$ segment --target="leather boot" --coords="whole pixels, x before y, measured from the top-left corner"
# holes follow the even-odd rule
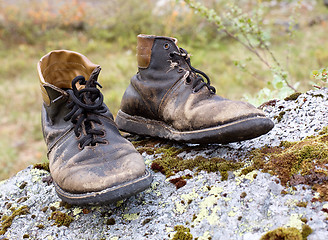
[[[121,136],[113,120],[113,116],[103,101],[103,95],[97,87],[101,87],[97,80],[101,67],[92,63],[84,56],[75,52],[63,50],[53,51],[42,57],[37,66],[43,100],[42,111],[42,127],[44,138],[48,148],[48,155],[51,174],[57,194],[66,202],[73,204],[98,204],[120,200],[143,190],[150,186],[151,180],[151,174],[146,170],[143,158],[129,141]]]
[[[177,46],[176,38],[148,35],[138,35],[137,57],[139,72],[133,76],[130,83],[123,96],[120,109],[116,118],[116,122],[120,130],[135,134],[165,138],[177,141],[196,143],[227,143],[254,138],[266,133],[272,129],[274,125],[272,121],[266,117],[262,111],[245,102],[228,100],[215,94],[215,88],[210,85],[210,80],[206,74],[192,67],[190,63],[190,56],[187,51]]]

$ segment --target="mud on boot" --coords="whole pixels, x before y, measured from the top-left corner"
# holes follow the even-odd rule
[[[272,121],[264,115],[262,111],[245,102],[228,100],[215,94],[215,88],[211,86],[209,77],[203,72],[192,67],[190,61],[190,56],[187,51],[177,46],[177,40],[174,38],[140,34],[138,37],[137,56],[139,72],[132,77],[131,81],[123,96],[120,109],[116,118],[116,122],[120,130],[134,134],[165,138],[177,141],[196,143],[226,143],[240,141],[257,137],[270,131],[274,125]]]
[[[53,51],[42,57],[38,65],[38,70],[43,101],[42,110],[42,127],[44,138],[48,148],[48,155],[51,173],[56,191],[60,198],[71,204],[100,204],[119,200],[135,194],[149,187],[152,179],[150,174],[145,167],[143,157],[139,154],[131,143],[120,135],[111,113],[108,108],[103,102],[103,95],[97,87],[101,87],[97,80],[100,70],[100,66],[94,64],[81,54],[71,51],[59,50]]]

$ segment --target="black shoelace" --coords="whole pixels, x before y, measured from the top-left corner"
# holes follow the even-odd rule
[[[91,78],[88,82],[83,76],[76,76],[72,81],[72,89],[68,89],[67,91],[70,96],[72,101],[68,103],[67,107],[72,109],[64,118],[65,121],[71,120],[74,125],[74,132],[77,138],[78,138],[79,146],[82,150],[87,145],[94,146],[98,143],[106,144],[106,140],[103,139],[104,131],[95,127],[95,123],[102,125],[101,121],[97,115],[101,115],[107,111],[107,109],[103,107],[103,96],[97,86],[102,87],[97,81],[96,77]],[[83,89],[79,90],[75,87],[78,81],[80,85],[86,85]],[[83,133],[83,127],[86,133],[82,138],[81,136]]]
[[[196,75],[197,76],[195,80],[194,78],[194,81],[191,80],[189,76],[187,80],[185,80],[189,83],[192,81],[192,87],[194,91],[194,92],[198,92],[199,90],[205,86],[207,87],[210,92],[214,94],[216,93],[216,89],[212,86],[211,85],[209,77],[203,72],[191,66],[190,58],[187,51],[185,49],[181,48],[179,48],[179,52],[173,51],[175,52],[172,52],[173,55],[177,55],[183,57],[190,68]],[[206,83],[205,81],[206,78]]]

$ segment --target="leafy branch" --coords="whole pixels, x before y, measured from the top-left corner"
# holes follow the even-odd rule
[[[278,79],[291,90],[296,91],[296,89],[289,83],[288,74],[282,66],[270,48],[270,44],[263,29],[263,12],[261,8],[261,4],[259,4],[257,11],[255,11],[253,17],[246,13],[240,8],[234,4],[229,4],[227,10],[222,12],[221,16],[213,9],[209,9],[200,3],[193,0],[183,0],[189,7],[197,12],[211,22],[217,25],[218,30],[224,33],[228,36],[241,44],[254,55],[266,66],[270,69],[275,79]],[[265,59],[268,54],[269,60]]]

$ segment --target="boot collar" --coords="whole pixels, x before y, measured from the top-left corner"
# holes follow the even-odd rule
[[[155,39],[163,39],[172,42],[178,49],[177,44],[178,40],[176,38],[161,36],[151,35],[139,34],[137,37],[138,42],[137,45],[137,55],[138,67],[142,69],[148,68],[149,65],[151,60],[151,54],[153,46]]]

